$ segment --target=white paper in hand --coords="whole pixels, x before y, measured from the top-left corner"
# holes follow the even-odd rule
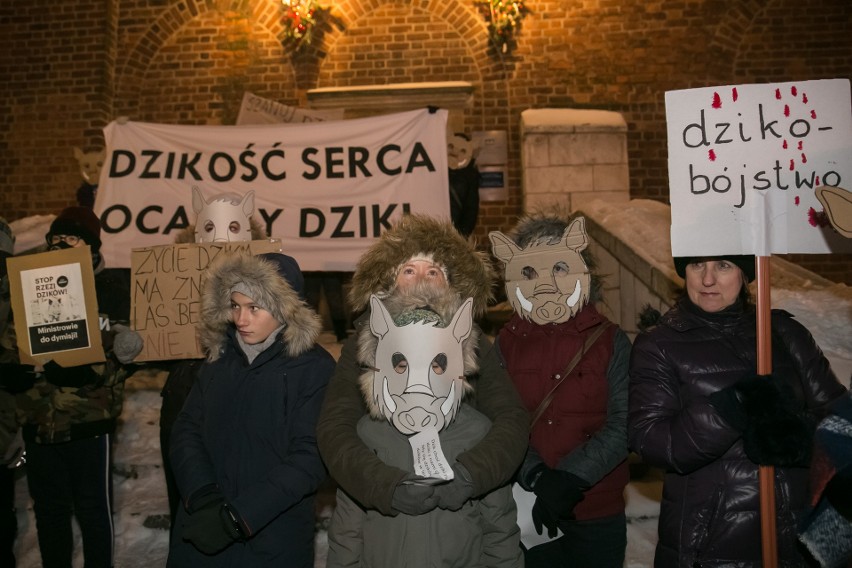
[[[442,450],[438,432],[433,426],[409,437],[409,441],[412,451],[414,466],[414,471],[418,476],[448,481],[453,479],[454,473]]]

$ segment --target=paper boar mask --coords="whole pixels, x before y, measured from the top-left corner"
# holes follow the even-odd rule
[[[376,295],[371,295],[370,329],[377,338],[372,390],[373,401],[383,416],[400,432],[407,435],[418,433],[428,427],[433,427],[440,431],[454,419],[464,392],[464,362],[463,343],[472,333],[472,298],[468,298],[458,309],[446,327],[439,327],[435,321],[419,321],[399,326]]]
[[[506,295],[516,313],[522,317],[541,325],[552,323],[563,323],[575,315],[588,303],[590,297],[591,279],[588,267],[581,254],[588,244],[584,217],[577,217],[565,230],[560,241],[553,243],[546,239],[535,240],[522,249],[511,239],[499,231],[489,233],[493,254],[505,264]]]
[[[254,191],[249,191],[242,198],[235,194],[228,193],[217,196],[207,202],[198,188],[193,187],[193,196],[192,203],[193,209],[196,214],[195,231],[196,243],[247,241],[251,240],[251,231],[250,218],[254,210]]]

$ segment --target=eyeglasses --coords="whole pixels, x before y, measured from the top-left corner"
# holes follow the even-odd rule
[[[77,245],[80,241],[84,240],[82,238],[76,235],[50,235],[49,240],[50,245],[56,245],[63,241],[72,247]]]

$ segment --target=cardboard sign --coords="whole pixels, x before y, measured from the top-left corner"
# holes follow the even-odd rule
[[[133,361],[171,360],[204,357],[197,339],[196,327],[200,320],[200,304],[204,271],[219,254],[242,253],[260,254],[271,252],[281,252],[281,242],[277,238],[263,241],[250,241],[221,243],[177,244],[133,249],[131,255],[131,326],[143,337],[143,350]]]
[[[241,104],[236,123],[238,125],[273,124],[288,123],[318,122],[343,119],[344,112],[342,108],[319,111],[299,108],[283,104],[273,100],[261,97],[250,92],[245,92]]]
[[[670,194],[672,213],[671,241],[673,256],[691,256],[727,254],[820,253],[852,251],[852,243],[835,232],[822,219],[826,216],[813,191],[820,186],[848,186],[852,181],[852,118],[849,79],[835,79],[771,84],[726,86],[666,92]]]
[[[90,247],[85,246],[7,259],[10,282],[11,300],[21,362],[27,364],[43,364],[52,360],[64,367],[100,362],[105,360],[99,328],[98,308]]]

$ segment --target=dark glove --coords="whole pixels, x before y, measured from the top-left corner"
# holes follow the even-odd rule
[[[438,498],[435,494],[435,487],[431,485],[422,485],[410,482],[416,476],[409,476],[397,485],[393,493],[391,505],[394,510],[409,515],[419,515],[430,511],[436,508],[438,504]]]
[[[536,506],[540,503],[549,510],[551,516],[559,521],[574,519],[573,511],[575,507],[583,498],[583,488],[587,485],[583,480],[572,474],[562,470],[547,469],[543,470],[531,488],[537,497]]]
[[[213,506],[218,506],[225,502],[224,495],[216,484],[212,483],[200,488],[193,492],[187,500],[186,507],[187,512],[193,514],[199,510]]]
[[[35,382],[34,366],[30,365],[25,365],[14,363],[1,363],[0,368],[0,388],[11,394],[17,394],[25,391],[31,388]]]
[[[189,515],[183,526],[183,539],[190,542],[202,553],[210,555],[215,554],[223,550],[233,543],[241,539],[242,534],[238,524],[227,503],[222,502],[218,504],[211,504]]]
[[[558,520],[546,506],[544,506],[541,498],[537,497],[533,506],[531,513],[534,526],[537,534],[541,535],[543,526],[547,529],[547,535],[550,539],[557,537]]]
[[[710,401],[724,419],[742,432],[743,448],[748,458],[755,463],[763,465],[790,466],[808,466],[816,424],[798,406],[796,395],[783,379],[771,376],[757,376],[742,380],[710,396]]]
[[[473,495],[473,481],[471,476],[467,469],[459,462],[455,462],[452,467],[454,474],[454,479],[448,483],[435,487],[435,495],[438,500],[438,507],[446,510],[455,511],[459,510]]]
[[[92,369],[92,366],[87,364],[74,366],[64,367],[53,361],[50,361],[44,364],[44,376],[47,381],[55,386],[67,388],[80,388],[88,386],[97,386],[103,382],[103,378]]]

